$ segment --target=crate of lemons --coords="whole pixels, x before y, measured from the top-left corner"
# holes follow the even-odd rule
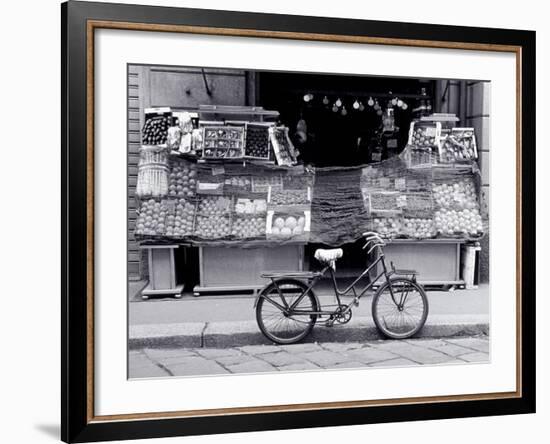
[[[252,239],[265,238],[266,216],[267,204],[266,199],[260,199],[238,198],[235,203],[235,210],[231,228],[231,236],[236,239]]]
[[[433,195],[436,207],[434,218],[436,228],[439,234],[443,236],[460,237],[466,236],[472,238],[481,237],[484,232],[484,227],[483,220],[481,215],[477,189],[472,177],[465,177],[452,180],[440,181],[436,182],[433,187]]]

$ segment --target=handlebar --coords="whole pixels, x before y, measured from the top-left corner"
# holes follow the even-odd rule
[[[376,232],[372,231],[368,231],[361,234],[365,237],[370,236],[378,236],[380,235]]]
[[[365,246],[364,244],[363,249],[367,248],[372,244],[367,253],[368,254],[370,254],[374,249],[378,247],[380,248],[386,245],[385,244],[385,243],[381,238],[378,233],[370,231],[366,232],[364,232],[363,235],[365,237],[366,241]]]

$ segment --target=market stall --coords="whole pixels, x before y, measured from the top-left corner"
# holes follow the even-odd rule
[[[191,115],[174,113],[170,116],[166,114],[166,109],[148,110],[145,130],[153,125],[148,120],[170,121],[151,134],[144,130],[144,141],[155,143],[142,146],[136,195],[139,201],[135,235],[142,245],[196,247],[199,251],[199,282],[194,289],[195,294],[207,291],[255,290],[266,283],[259,277],[261,270],[303,270],[303,246],[308,240],[310,228],[310,206],[314,174],[298,165],[292,144],[288,136],[288,129],[265,121],[267,117],[277,116],[260,108],[210,107],[200,110],[202,116],[226,118],[222,120],[200,119],[193,124]],[[227,116],[254,118],[258,120],[229,120]],[[182,289],[167,281],[170,290],[176,293]]]
[[[316,266],[305,259],[306,245],[340,246],[358,241],[363,231],[374,230],[390,241],[386,250],[389,259],[400,266],[418,269],[420,282],[433,285],[455,285],[465,283],[461,271],[461,248],[476,242],[486,230],[479,200],[479,175],[475,137],[473,129],[454,127],[453,119],[434,118],[412,121],[406,148],[395,156],[367,165],[344,167],[316,167],[304,165],[286,127],[275,121],[278,114],[255,107],[211,107],[197,111],[196,115],[167,108],[148,110],[143,131],[136,194],[139,208],[134,235],[149,252],[149,268],[153,271],[152,294],[181,294],[182,283],[175,280],[176,272],[167,273],[163,283],[154,258],[163,258],[164,267],[191,269],[189,264],[177,264],[172,255],[175,248],[198,248],[198,284],[193,288],[196,295],[209,291],[256,290],[266,284],[259,274],[264,270],[301,270]],[[419,267],[418,254],[423,258]]]

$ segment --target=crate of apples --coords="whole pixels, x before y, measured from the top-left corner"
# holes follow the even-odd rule
[[[247,238],[257,238],[265,236],[265,226],[266,222],[265,217],[237,217],[232,221],[231,235],[236,238],[242,239]]]
[[[142,144],[147,145],[158,145],[165,144],[167,141],[168,128],[171,126],[171,117],[166,115],[161,116],[155,116],[147,119],[142,130]]]
[[[195,165],[189,162],[180,162],[173,162],[171,171],[170,171],[169,176],[168,195],[174,197],[181,197],[190,198],[195,196],[197,183],[197,173]]]
[[[268,127],[267,125],[248,124],[246,131],[245,156],[264,159],[269,159],[270,155],[270,151]]]
[[[217,239],[228,238],[231,233],[231,219],[228,215],[216,214],[215,215],[205,216],[201,215],[197,216],[195,234],[201,238],[210,239]]]
[[[450,134],[442,141],[440,151],[440,160],[442,163],[465,162],[472,161],[478,158],[476,142],[473,128],[453,128]]]
[[[170,211],[166,217],[166,236],[170,237],[179,238],[190,235],[194,232],[195,204],[182,198],[174,201],[174,207],[172,211]]]
[[[232,207],[232,200],[230,197],[218,196],[209,196],[202,199],[199,204],[198,213],[203,216],[221,216],[230,212]]]
[[[409,132],[409,139],[408,144],[417,147],[427,147],[438,146],[439,140],[441,133],[441,125],[439,122],[433,123],[411,122],[411,128]]]

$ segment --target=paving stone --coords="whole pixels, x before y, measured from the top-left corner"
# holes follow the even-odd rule
[[[310,362],[305,361],[301,363],[296,363],[279,367],[277,369],[283,372],[288,371],[296,371],[317,370],[321,370],[321,368],[317,366]]]
[[[218,374],[225,374],[230,372],[214,361],[199,357],[186,357],[176,364],[165,364],[166,368],[175,376],[211,375]]]
[[[185,363],[188,358],[193,357],[199,357],[194,349],[176,349],[162,350],[147,349],[143,351],[151,360],[161,364],[166,367],[168,367],[172,365],[176,365],[181,363]]]
[[[478,352],[474,352],[472,353],[464,354],[458,357],[460,359],[470,363],[481,362],[489,362],[489,357],[488,353]]]
[[[342,353],[351,360],[354,360],[362,362],[366,364],[392,359],[400,357],[392,352],[386,350],[382,350],[375,348],[368,347],[364,347],[364,348],[346,351]]]
[[[283,345],[279,346],[278,348],[287,352],[295,354],[307,352],[310,352],[322,350],[322,347],[317,343],[297,343],[299,344]]]
[[[430,348],[436,348],[445,344],[446,344],[442,339],[436,338],[420,338],[416,339],[408,339],[396,341],[394,342],[407,343],[408,343],[412,345],[422,346]]]
[[[399,367],[421,365],[465,364],[471,362],[489,362],[489,340],[484,337],[461,337],[445,339],[424,338],[405,340],[382,340],[328,343],[304,343],[289,345],[259,345],[239,347],[215,348],[191,348],[187,347],[153,348],[149,347],[139,350],[130,350],[129,355],[129,378],[149,378],[174,376],[201,376],[234,373],[256,373],[282,371],[307,371],[325,369],[354,369],[372,367]]]
[[[490,348],[490,344],[488,339],[476,337],[467,337],[465,338],[451,338],[446,340],[447,342],[464,347],[482,352],[488,353]]]
[[[145,366],[151,364],[152,361],[142,352],[140,351],[131,351],[128,355],[129,363],[130,363],[134,366]]]
[[[417,366],[418,364],[413,361],[403,358],[396,358],[394,359],[387,360],[385,361],[381,361],[370,364],[369,363],[369,367],[396,367],[413,366]]]
[[[258,358],[242,353],[238,355],[226,356],[215,358],[215,361],[222,365],[222,366],[226,367],[252,361]]]
[[[244,354],[240,350],[233,348],[219,349],[199,348],[195,351],[202,356],[211,359],[215,359],[220,357],[235,356],[241,356]]]
[[[447,355],[438,351],[418,345],[412,345],[411,343],[404,341],[387,341],[389,342],[377,344],[376,347],[381,350],[390,351],[395,354],[418,363],[421,364],[435,364],[448,362],[451,358]]]
[[[369,342],[370,346],[379,350],[386,350],[394,352],[400,350],[407,350],[415,346],[410,343],[406,341],[400,340],[383,340],[381,341],[377,341]]]
[[[330,369],[349,369],[366,368],[367,366],[366,364],[358,361],[349,361],[341,363],[330,366]]]
[[[314,351],[316,352],[305,353],[301,356],[307,360],[319,366],[324,368],[331,367],[336,364],[338,364],[347,361],[347,358],[341,354],[326,350]]]
[[[345,342],[341,343],[326,343],[322,344],[322,347],[331,351],[338,352],[343,352],[345,351],[359,349],[366,345],[365,344],[360,342]]]
[[[401,350],[397,353],[405,358],[421,364],[436,364],[450,362],[448,361],[455,359],[443,353],[437,351],[422,347],[411,346],[411,348],[406,350]]]
[[[255,360],[227,367],[228,370],[232,373],[253,373],[270,372],[274,372],[278,370],[271,365],[266,362],[257,359]]]
[[[304,358],[307,354],[301,354],[300,356],[283,351],[277,351],[279,352],[263,354],[258,355],[259,358],[277,367],[289,365],[297,363],[297,364],[305,362]]]
[[[275,352],[281,350],[280,346],[272,345],[252,345],[250,346],[246,346],[240,347],[240,350],[244,352],[252,355],[256,355]]]
[[[143,354],[141,353],[129,353],[128,374],[128,378],[138,378],[157,377],[161,377],[170,376],[170,373],[169,373],[157,365]]]
[[[132,365],[129,369],[129,373],[128,377],[131,379],[140,378],[149,378],[168,377],[172,375],[161,368],[153,364],[149,366],[134,367]]]
[[[152,359],[163,358],[182,357],[197,356],[196,350],[198,349],[190,348],[161,348],[157,349],[151,348],[146,348],[142,350],[146,355]]]
[[[435,364],[436,365],[463,365],[467,363],[460,357],[458,358],[454,358],[450,357],[448,361]]]
[[[440,339],[426,340],[419,339],[421,340],[406,341],[412,343],[413,345],[417,345],[435,350],[446,354],[450,356],[456,357],[461,355],[467,353],[471,352],[471,349],[466,348],[456,344],[450,343]]]

